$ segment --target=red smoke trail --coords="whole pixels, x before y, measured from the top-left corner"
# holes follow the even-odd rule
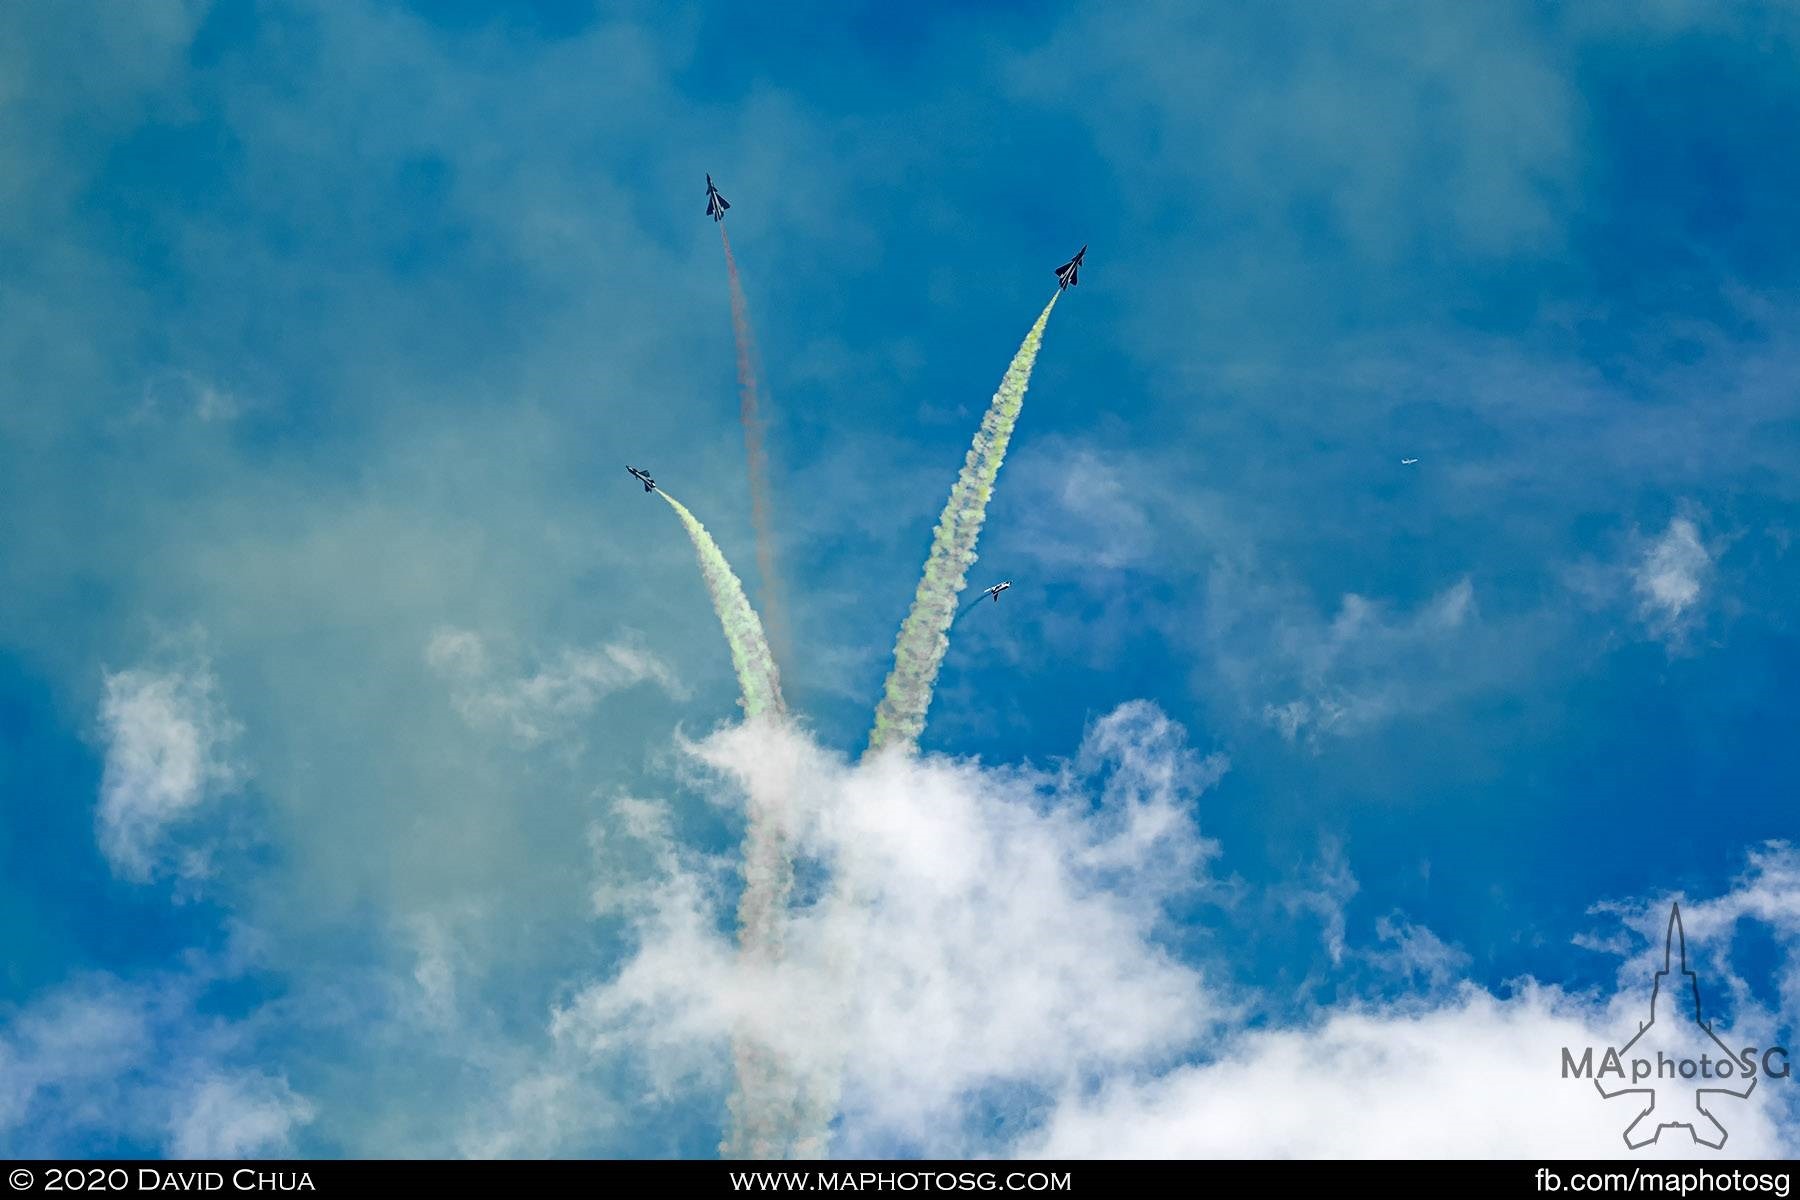
[[[776,560],[769,467],[761,409],[757,352],[739,272],[725,224],[719,226],[728,272],[740,398],[740,416],[746,448],[757,565],[761,581],[761,615],[776,662],[791,663],[788,627]],[[797,1086],[781,1057],[753,1037],[734,1037],[736,1086],[729,1102],[730,1128],[720,1152],[729,1157],[771,1158],[789,1156]],[[765,968],[781,961],[789,891],[793,880],[793,862],[780,810],[752,808],[745,844],[745,890],[739,909],[741,957]]]
[[[758,356],[736,261],[724,223],[719,225],[728,271],[740,393],[740,417],[745,439],[757,565],[762,582],[761,610],[779,661],[788,660],[790,645],[782,588],[778,575],[773,531],[772,496],[764,434],[765,427],[759,404]]]

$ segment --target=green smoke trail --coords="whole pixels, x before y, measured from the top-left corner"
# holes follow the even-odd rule
[[[781,716],[785,710],[776,667],[759,620],[733,570],[705,528],[680,501],[658,489],[685,526],[695,549],[703,577],[730,650],[747,719]],[[740,953],[747,964],[771,970],[781,957],[782,923],[793,884],[793,863],[782,815],[767,798],[750,795],[745,837],[744,888],[738,909]],[[729,1157],[770,1158],[785,1153],[796,1090],[780,1058],[753,1036],[741,1034],[733,1040],[737,1087],[729,1102],[731,1130],[720,1152]]]
[[[747,718],[784,713],[778,673],[760,622],[731,566],[704,527],[684,505],[660,488],[656,492],[674,509],[690,536],[698,558],[701,572],[729,647]]]
[[[894,745],[916,748],[948,641],[947,632],[957,615],[958,596],[966,584],[966,573],[976,558],[976,544],[995,480],[1006,452],[1050,315],[1061,293],[1059,289],[1034,323],[1008,368],[974,438],[963,467],[940,518],[913,605],[902,624],[895,648],[895,658],[869,741],[870,754]]]

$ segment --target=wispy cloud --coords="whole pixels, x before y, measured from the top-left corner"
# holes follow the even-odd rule
[[[1017,514],[1020,524],[1006,533],[1006,544],[1018,546],[1031,560],[1061,571],[1082,574],[1139,566],[1155,549],[1155,531],[1144,509],[1147,501],[1135,495],[1133,463],[1105,460],[1098,451],[1080,444],[1054,441],[1025,450],[1009,465],[1007,486],[1003,491],[1005,512]]]
[[[295,1093],[284,1079],[251,1070],[234,1073],[204,1075],[186,1090],[173,1120],[166,1150],[176,1158],[240,1158],[268,1154],[289,1147],[294,1130],[314,1119],[313,1105]]]
[[[240,730],[217,697],[217,684],[207,667],[200,666],[168,672],[133,670],[106,674],[100,719],[107,745],[97,818],[99,846],[119,876],[142,883],[163,872],[191,878],[206,873],[205,852],[191,847],[177,853],[166,836],[171,827],[188,820],[210,799],[238,786],[244,771],[227,756],[230,745]]]
[[[1360,888],[1338,841],[1327,841],[1322,848],[1320,859],[1305,882],[1283,889],[1283,904],[1292,912],[1307,912],[1321,922],[1321,934],[1326,951],[1333,964],[1341,964],[1345,955],[1347,927],[1346,908]]]
[[[503,729],[524,744],[532,745],[567,732],[591,713],[606,696],[642,683],[653,683],[677,698],[685,693],[671,668],[659,657],[636,643],[610,642],[588,649],[565,649],[527,675],[510,677],[492,667],[487,642],[470,630],[447,628],[436,631],[426,647],[426,660],[436,673],[452,685],[452,701],[459,713],[475,727]]]
[[[244,406],[240,398],[217,383],[189,370],[170,369],[154,375],[146,382],[134,416],[142,420],[167,419],[192,419],[207,423],[233,420],[241,414]]]
[[[1472,961],[1471,956],[1460,948],[1446,942],[1430,929],[1408,919],[1403,913],[1395,912],[1378,918],[1375,926],[1379,947],[1365,952],[1367,958],[1377,966],[1411,980],[1417,980],[1431,987],[1441,986],[1456,980]]]
[[[1473,583],[1466,577],[1437,594],[1411,614],[1395,614],[1391,605],[1355,594],[1343,595],[1336,613],[1327,621],[1293,604],[1280,615],[1271,650],[1298,694],[1264,702],[1262,718],[1290,741],[1359,734],[1396,716],[1421,711],[1441,695],[1448,679],[1444,667],[1468,641],[1469,628],[1478,620]],[[1261,671],[1268,672],[1269,660],[1261,657]],[[1233,652],[1232,658],[1242,663],[1245,656]]]
[[[198,957],[187,970],[155,973],[134,982],[103,974],[80,976],[44,994],[0,1023],[0,1150],[28,1156],[53,1153],[80,1137],[89,1145],[113,1147],[145,1146],[176,1157],[246,1157],[290,1152],[294,1134],[315,1116],[312,1103],[291,1088],[283,1075],[257,1063],[257,1021],[233,1021],[206,1007],[207,989],[232,973],[218,963]]]
[[[1694,521],[1686,516],[1674,516],[1664,532],[1647,544],[1632,571],[1633,588],[1638,599],[1638,615],[1654,635],[1665,642],[1678,643],[1697,620],[1713,570],[1714,562]]]

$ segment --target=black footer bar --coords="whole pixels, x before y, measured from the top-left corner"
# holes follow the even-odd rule
[[[706,1195],[892,1194],[1033,1195],[1101,1194],[1118,1189],[1202,1189],[1269,1188],[1342,1194],[1400,1188],[1442,1190],[1447,1197],[1472,1193],[1571,1198],[1593,1195],[1671,1197],[1745,1196],[1787,1198],[1792,1185],[1791,1164],[1784,1162],[1663,1159],[1579,1162],[1460,1161],[1036,1160],[857,1160],[774,1163],[642,1160],[467,1161],[459,1160],[110,1161],[18,1160],[0,1163],[8,1185],[0,1196],[59,1196],[69,1193],[117,1194],[178,1193],[345,1195],[370,1189],[446,1192],[498,1188],[509,1190],[611,1187],[674,1188]]]

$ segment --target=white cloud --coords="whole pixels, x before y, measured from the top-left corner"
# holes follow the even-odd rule
[[[1532,985],[1508,1001],[1468,986],[1443,1005],[1420,1010],[1375,1007],[1339,1009],[1309,1028],[1241,1033],[1206,1065],[1185,1067],[1147,1081],[1116,1081],[1087,1096],[1071,1096],[1021,1148],[1025,1153],[1072,1157],[1591,1157],[1627,1151],[1620,1134],[1631,1119],[1632,1098],[1602,1101],[1589,1081],[1560,1078],[1560,1047],[1617,1044],[1621,1027],[1601,1005]],[[1731,1132],[1727,1151],[1750,1156],[1782,1156],[1788,1144],[1767,1106],[1746,1104],[1722,1115]],[[1695,1153],[1692,1141],[1666,1135],[1644,1158]]]
[[[631,913],[638,947],[609,979],[587,986],[553,1012],[558,1063],[640,1081],[632,1102],[653,1106],[730,1087],[730,1036],[748,1031],[792,1065],[800,1088],[820,1088],[839,1115],[831,1153],[1021,1153],[1060,1156],[1591,1156],[1622,1151],[1631,1100],[1604,1101],[1588,1081],[1562,1077],[1560,1048],[1617,1045],[1644,1015],[1667,899],[1600,906],[1598,915],[1625,922],[1616,992],[1573,993],[1525,977],[1498,993],[1465,980],[1469,955],[1397,912],[1376,919],[1373,943],[1358,942],[1343,916],[1355,884],[1346,856],[1328,846],[1315,884],[1283,898],[1325,919],[1327,948],[1346,978],[1375,967],[1376,990],[1287,1022],[1245,1024],[1261,1001],[1211,980],[1198,960],[1172,955],[1161,941],[1165,906],[1206,879],[1217,847],[1199,834],[1194,802],[1223,766],[1190,750],[1181,729],[1148,704],[1133,703],[1095,722],[1074,758],[1054,772],[900,755],[852,766],[789,729],[728,728],[691,749],[750,798],[780,799],[803,859],[834,868],[845,887],[799,908],[778,967],[741,958],[725,928],[736,861],[683,849],[658,805],[625,800],[604,840],[624,838],[662,867],[655,885],[628,898],[605,888],[606,909]],[[1731,996],[1730,928],[1746,915],[1767,921],[1790,949],[1800,945],[1800,857],[1776,845],[1761,851],[1729,896],[1688,903],[1690,938],[1711,941],[1701,978]],[[1791,1148],[1791,1104],[1775,1082],[1723,1113],[1732,1154],[1777,1155]],[[1726,1021],[1732,1035],[1765,1036],[1773,1018],[1740,1001]],[[1643,1157],[1681,1156],[1697,1148],[1677,1129]]]
[[[100,717],[107,743],[97,823],[99,845],[118,875],[141,883],[166,870],[188,877],[206,873],[204,853],[193,849],[175,855],[167,844],[167,829],[188,818],[208,799],[237,785],[243,774],[224,754],[238,729],[216,696],[216,682],[204,667],[181,672],[126,671],[106,674]]]
[[[685,694],[671,668],[662,659],[642,647],[623,642],[608,642],[590,649],[566,649],[529,675],[497,679],[484,638],[471,631],[444,627],[433,634],[426,648],[426,662],[452,686],[452,701],[458,712],[475,727],[504,729],[524,744],[534,745],[565,732],[591,713],[607,695],[645,682],[655,683],[673,697]]]
[[[1630,1097],[1603,1100],[1589,1081],[1561,1076],[1561,1048],[1618,1046],[1648,1013],[1654,973],[1662,967],[1669,897],[1597,904],[1595,912],[1620,922],[1618,934],[1577,940],[1620,958],[1616,987],[1606,994],[1577,994],[1525,978],[1500,995],[1463,980],[1444,992],[1404,992],[1389,1001],[1350,1002],[1318,1013],[1299,1025],[1238,1031],[1208,1049],[1202,1060],[1146,1077],[1117,1077],[1064,1095],[1042,1127],[1022,1138],[1017,1151],[1051,1156],[1414,1157],[1581,1157],[1629,1153],[1621,1135],[1642,1102]],[[1772,843],[1753,852],[1744,875],[1723,896],[1681,900],[1690,965],[1697,973],[1708,1019],[1730,1018],[1718,1026],[1728,1045],[1771,1045],[1800,1009],[1800,856],[1787,844]],[[1793,1153],[1799,1131],[1793,1080],[1765,1078],[1746,1100],[1715,1099],[1712,1107],[1729,1134],[1727,1156],[1784,1157]],[[1379,965],[1411,971],[1435,989],[1465,969],[1467,956],[1398,915],[1377,920],[1382,947],[1356,953]],[[1754,1003],[1732,964],[1735,937],[1746,919],[1761,923],[1782,944],[1782,1000],[1774,1011]],[[1678,1127],[1635,1155],[1646,1160],[1710,1154]]]
[[[684,1084],[724,1085],[725,1043],[733,1031],[747,1030],[782,1054],[809,1086],[823,1086],[842,1069],[844,1126],[837,1149],[880,1151],[924,1139],[939,1148],[959,1142],[960,1128],[985,1088],[1051,1088],[1090,1072],[1148,1065],[1195,1038],[1222,1010],[1197,970],[1173,957],[1159,942],[1166,903],[1205,884],[1204,868],[1217,848],[1198,833],[1193,802],[1224,767],[1187,749],[1184,732],[1149,704],[1127,705],[1094,724],[1078,757],[1056,773],[984,768],[973,762],[891,756],[853,767],[789,729],[728,728],[693,750],[751,797],[780,801],[803,856],[834,868],[841,888],[796,914],[779,971],[740,959],[720,922],[729,865],[660,846],[670,868],[637,918],[639,948],[614,977],[586,989],[555,1013],[554,1031],[566,1046],[602,1056],[629,1054],[646,1070],[651,1096],[671,1094]]]
[[[1664,947],[1668,898],[1596,905],[1596,912],[1624,922],[1617,935],[1576,940],[1621,957],[1617,988],[1610,996],[1570,994],[1526,978],[1503,997],[1464,981],[1439,998],[1407,993],[1390,1002],[1340,1005],[1302,1026],[1246,1031],[1227,1039],[1204,1061],[1145,1079],[1118,1079],[1064,1098],[1048,1121],[1018,1147],[1026,1153],[1065,1156],[1585,1157],[1628,1153],[1621,1135],[1642,1102],[1626,1097],[1606,1101],[1586,1081],[1561,1077],[1561,1048],[1619,1045],[1645,1016]],[[1682,902],[1690,964],[1697,972],[1709,1020],[1729,1006],[1730,1020],[1719,1027],[1729,1045],[1773,1045],[1796,1011],[1796,952],[1800,939],[1800,856],[1776,842],[1753,853],[1746,874],[1723,896]],[[1729,1156],[1786,1157],[1795,1150],[1797,1105],[1791,1080],[1765,1078],[1746,1100],[1717,1099],[1711,1107],[1729,1133],[1725,1151]],[[1734,936],[1745,919],[1762,922],[1782,943],[1782,1001],[1774,1010],[1756,1004],[1732,966]],[[1466,956],[1399,918],[1383,918],[1377,932],[1397,950],[1367,952],[1365,957],[1443,982],[1466,965]],[[1647,1160],[1708,1154],[1678,1127],[1635,1155]]]
[[[313,1117],[313,1106],[279,1077],[242,1062],[255,1049],[256,1014],[234,1022],[203,1005],[208,988],[229,972],[204,956],[192,956],[186,971],[154,974],[134,983],[103,974],[77,977],[47,992],[0,1023],[0,1152],[30,1156],[67,1152],[69,1145],[154,1144],[165,1154],[181,1157],[238,1157],[289,1152],[293,1134]]]
[[[1679,641],[1696,619],[1713,567],[1713,560],[1694,521],[1684,516],[1675,516],[1662,535],[1649,543],[1632,571],[1633,588],[1638,598],[1638,615],[1656,637],[1671,642]]]
[[[287,1147],[295,1128],[313,1119],[313,1105],[293,1092],[285,1080],[251,1071],[205,1077],[183,1095],[173,1116],[167,1147],[170,1156],[181,1158],[240,1158],[265,1155]]]

